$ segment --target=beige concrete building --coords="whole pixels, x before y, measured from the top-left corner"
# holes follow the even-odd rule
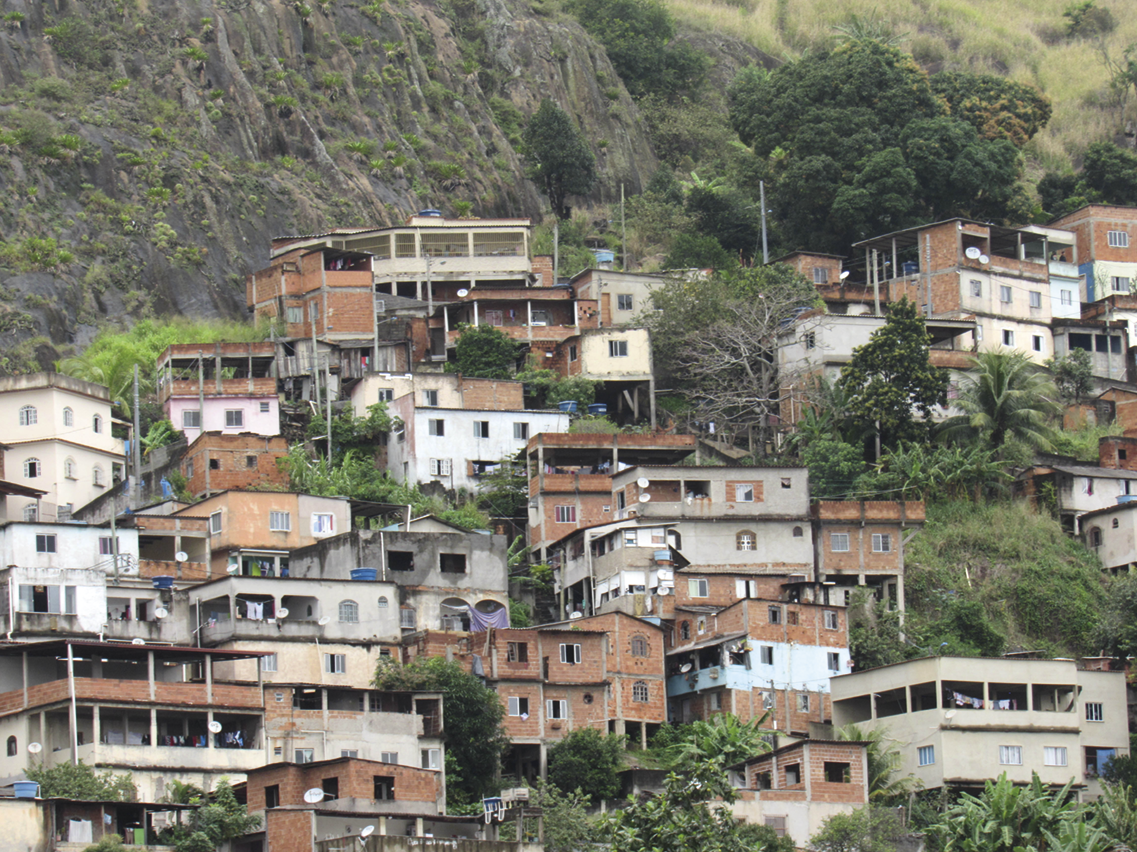
[[[1100,793],[1099,773],[1111,757],[1129,753],[1125,673],[1086,670],[1073,661],[994,658],[928,657],[832,678],[833,724],[839,727],[853,722],[869,730],[882,730],[901,755],[900,774],[913,774],[925,788],[974,788],[1005,773],[1014,783],[1028,783],[1036,771],[1043,783],[1059,787],[1072,780],[1082,796],[1094,797]]]

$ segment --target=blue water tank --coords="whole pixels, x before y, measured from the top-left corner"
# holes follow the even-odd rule
[[[377,577],[377,569],[373,568],[358,568],[351,570],[351,579],[355,581],[376,581]]]
[[[560,411],[568,413],[575,413],[577,410],[577,401],[573,400],[567,400],[557,403]]]
[[[914,261],[910,261],[902,264],[901,266],[903,276],[913,276],[919,274],[919,263]]]
[[[606,404],[600,403],[596,403],[588,405],[588,413],[591,415],[606,415],[607,411],[607,407]]]
[[[161,590],[168,590],[173,588],[174,580],[174,576],[163,575],[165,576],[156,576],[152,578],[152,582],[153,588]]]
[[[431,208],[429,209],[420,210],[418,214],[421,217],[433,217],[442,218],[442,212],[436,209]]]

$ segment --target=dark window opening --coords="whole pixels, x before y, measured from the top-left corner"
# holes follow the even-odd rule
[[[824,762],[825,781],[832,783],[851,783],[851,764],[847,763],[833,762]]]
[[[394,784],[395,780],[393,776],[382,776],[376,775],[374,778],[374,799],[378,801],[389,801],[395,799],[394,788]]]
[[[465,554],[442,553],[440,556],[440,566],[442,572],[451,573],[466,573],[466,558]]]
[[[265,809],[274,808],[280,806],[280,792],[279,785],[273,785],[264,787]]]
[[[395,551],[388,551],[388,568],[392,571],[412,571],[414,568],[414,554],[411,552]]]
[[[257,455],[246,455],[246,469],[257,469]]]
[[[338,777],[323,778],[321,785],[324,792],[324,801],[338,799]]]
[[[757,773],[755,777],[755,784],[754,789],[761,790],[767,790],[772,789],[771,778],[771,773],[768,771]]]
[[[786,786],[792,786],[801,783],[800,764],[794,764],[785,767]]]
[[[210,470],[220,470],[220,460],[211,458],[209,461],[209,466]]]
[[[1093,352],[1093,342],[1091,334],[1077,333],[1070,333],[1068,336],[1068,344],[1070,350],[1079,349],[1089,352]]]
[[[320,691],[315,689],[296,689],[293,694],[293,706],[295,709],[310,710],[318,710],[322,709],[322,703]]]

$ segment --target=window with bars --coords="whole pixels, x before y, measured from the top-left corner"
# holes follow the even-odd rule
[[[848,533],[831,533],[831,552],[849,552],[850,548],[850,538]]]
[[[287,532],[291,530],[290,517],[290,512],[282,512],[274,511],[270,513],[269,523],[270,531],[282,531]]]
[[[891,552],[891,534],[872,534],[872,548],[874,553],[886,553]]]
[[[633,685],[633,701],[637,703],[647,703],[649,700],[649,689],[647,683],[643,681],[636,681]]]
[[[576,523],[576,506],[555,506],[555,523]]]
[[[354,601],[350,600],[340,601],[338,608],[339,623],[358,623],[359,619],[358,608],[358,604]]]
[[[1107,242],[1109,247],[1126,248],[1129,246],[1129,234],[1124,231],[1109,230],[1107,233]]]
[[[933,745],[918,747],[918,766],[924,766],[933,765],[935,762],[935,750]]]
[[[1098,702],[1089,702],[1085,704],[1085,717],[1087,721],[1096,722],[1101,722],[1104,720],[1103,709],[1103,704]]]

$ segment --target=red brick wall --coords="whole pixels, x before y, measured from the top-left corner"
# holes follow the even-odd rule
[[[193,442],[181,464],[181,472],[187,476],[189,492],[201,495],[206,489],[206,478],[208,472],[209,490],[214,491],[247,489],[255,485],[269,484],[287,486],[287,477],[277,464],[277,460],[288,455],[287,441],[282,437],[265,437],[254,435],[223,435],[207,433]],[[249,468],[246,460],[249,456],[256,456],[256,467]],[[219,469],[211,470],[209,466],[211,460],[218,461]],[[188,475],[191,460],[193,464],[193,476]]]
[[[434,805],[441,796],[442,773],[409,766],[386,764],[367,760],[353,759],[314,764],[272,764],[248,773],[247,797],[249,811],[265,809],[265,787],[279,785],[281,806],[303,804],[303,794],[308,789],[321,786],[322,780],[330,778],[338,778],[338,793],[341,798],[373,799],[375,775],[394,777],[395,801],[418,802]]]
[[[463,407],[467,410],[519,410],[524,408],[523,386],[521,382],[462,377],[459,386]]]
[[[557,283],[554,276],[553,264],[553,260],[552,256],[546,255],[534,255],[531,261],[531,271],[536,275],[541,275],[541,286],[549,287],[553,286]]]
[[[1127,437],[1112,436],[1101,438],[1099,442],[1099,465],[1104,468],[1130,470],[1137,470],[1137,437]],[[1121,458],[1121,452],[1125,453],[1125,458]]]
[[[866,780],[866,770],[863,747],[849,744],[818,742],[808,743],[808,754],[807,769],[810,782],[810,797],[812,801],[835,802],[855,804],[863,804],[865,800],[864,792]],[[849,783],[831,782],[825,779],[825,764],[827,761],[850,764]]]
[[[314,847],[315,828],[314,813],[310,811],[290,811],[270,810],[265,813],[266,823],[267,852],[310,852]]]

